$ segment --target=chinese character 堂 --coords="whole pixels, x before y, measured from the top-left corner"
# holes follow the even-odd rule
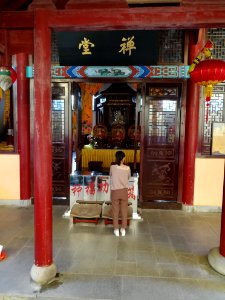
[[[82,55],[90,55],[93,53],[90,51],[90,47],[95,47],[95,43],[94,45],[91,41],[90,43],[90,40],[85,37],[84,38],[79,44],[79,48],[78,46],[79,49],[83,48]]]

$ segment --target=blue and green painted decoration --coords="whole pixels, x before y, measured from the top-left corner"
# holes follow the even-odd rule
[[[52,66],[52,78],[56,79],[75,78],[79,79],[96,78],[120,78],[139,79],[143,78],[174,79],[180,78],[181,79],[187,79],[190,77],[188,73],[189,67],[190,66],[171,65],[167,66]],[[26,70],[26,74],[27,78],[34,78],[34,70],[32,66],[28,66]]]

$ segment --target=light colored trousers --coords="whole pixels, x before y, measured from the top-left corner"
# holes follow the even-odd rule
[[[125,229],[126,229],[127,225],[128,205],[128,190],[127,188],[123,188],[125,189],[111,190],[112,214],[113,218],[113,225],[114,229],[118,229],[119,227],[119,218],[121,215],[122,223],[121,227]]]

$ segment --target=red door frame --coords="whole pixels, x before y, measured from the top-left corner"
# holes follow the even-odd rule
[[[34,185],[35,187],[35,227],[36,232],[35,239],[35,264],[41,266],[51,265],[52,261],[52,211],[51,204],[52,192],[50,183],[52,176],[51,163],[52,159],[51,150],[51,127],[49,122],[51,110],[51,80],[50,76],[51,68],[50,29],[73,30],[77,31],[84,30],[89,30],[144,29],[158,29],[181,28],[191,29],[194,28],[218,26],[219,23],[223,26],[225,18],[225,6],[220,6],[216,7],[201,8],[195,7],[158,8],[112,9],[107,10],[97,9],[93,9],[92,13],[82,10],[63,10],[59,11],[40,9],[35,10],[34,53],[35,60],[34,64],[35,74],[34,80],[35,90],[35,124],[34,135],[35,171]],[[166,20],[173,20],[173,24],[169,22]]]

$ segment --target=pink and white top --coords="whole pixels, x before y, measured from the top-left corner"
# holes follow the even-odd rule
[[[114,190],[128,188],[128,181],[131,176],[131,171],[129,166],[124,165],[120,166],[116,165],[111,165],[110,168],[110,178],[111,190]]]

